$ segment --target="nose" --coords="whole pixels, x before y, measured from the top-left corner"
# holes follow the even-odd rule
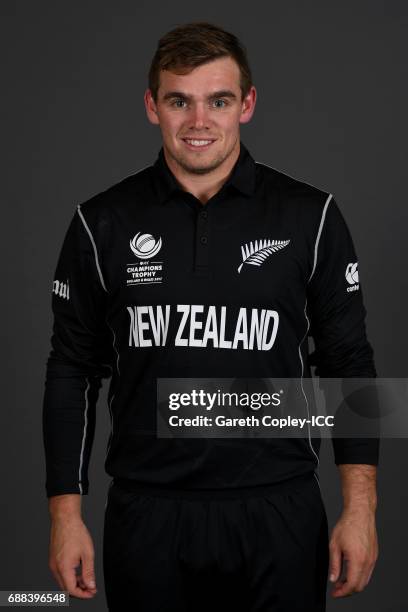
[[[208,125],[208,121],[209,121],[206,107],[204,103],[197,103],[192,107],[190,119],[190,124],[191,128],[198,130],[205,129]]]

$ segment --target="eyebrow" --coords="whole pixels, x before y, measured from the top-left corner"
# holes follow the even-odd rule
[[[207,99],[210,100],[218,98],[225,98],[236,99],[237,97],[233,91],[229,90],[219,90],[208,96]],[[167,100],[175,98],[182,98],[187,100],[191,100],[192,96],[182,92],[178,91],[170,91],[163,96],[163,100]]]

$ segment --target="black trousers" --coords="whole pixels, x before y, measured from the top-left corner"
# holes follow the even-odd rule
[[[149,490],[137,488],[127,481],[113,479],[109,489],[105,513],[103,545],[103,562],[106,598],[109,610],[115,612],[188,612],[232,610],[236,612],[325,612],[328,565],[328,527],[326,513],[316,477],[313,473],[284,483],[235,491],[206,492]]]

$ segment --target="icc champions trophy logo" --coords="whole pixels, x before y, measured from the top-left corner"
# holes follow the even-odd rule
[[[162,247],[162,239],[160,236],[157,241],[151,234],[138,232],[129,242],[130,248],[140,261],[127,265],[127,286],[133,286],[151,284],[160,284],[163,280],[163,261],[143,261],[155,257]]]
[[[152,235],[148,234],[141,234],[139,231],[133,238],[130,242],[130,247],[133,252],[138,258],[143,259],[147,259],[155,256],[159,252],[162,245],[161,236],[157,242]]]

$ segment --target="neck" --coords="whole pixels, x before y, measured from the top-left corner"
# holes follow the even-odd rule
[[[238,138],[237,142],[229,156],[215,169],[205,174],[196,174],[189,172],[179,165],[167,152],[165,146],[163,149],[167,165],[175,177],[181,188],[183,190],[192,194],[204,204],[219,191],[230,175],[233,168],[240,154],[240,142]]]

